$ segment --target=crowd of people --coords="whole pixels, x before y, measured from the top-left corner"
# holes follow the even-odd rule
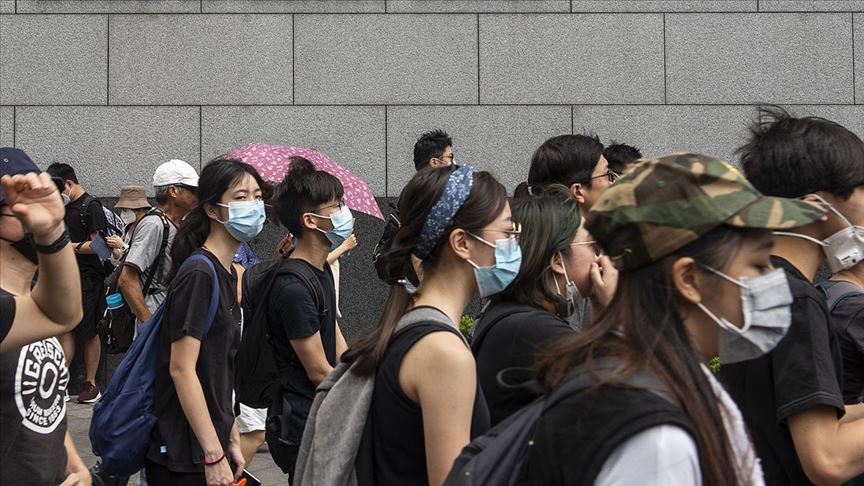
[[[509,191],[490,173],[454,163],[453,140],[440,129],[423,134],[414,146],[414,176],[404,188],[373,253],[376,273],[390,286],[380,315],[368,334],[350,343],[340,329],[338,259],[358,245],[342,181],[296,156],[279,184],[269,183],[245,162],[221,156],[197,170],[179,159],[160,164],[153,176],[154,207],[142,186],[125,186],[112,210],[87,193],[70,164],[52,163],[44,173],[20,148],[0,148],[0,484],[89,485],[101,480],[81,459],[66,429],[66,404],[76,340],[83,351],[84,381],[76,399],[83,404],[122,400],[96,380],[112,311],[126,305],[136,335],[154,335],[152,426],[138,464],[142,485],[229,485],[238,480],[263,443],[293,486],[314,485],[341,474],[345,481],[331,484],[420,485],[460,484],[466,458],[488,453],[531,414],[530,440],[502,444],[521,453],[507,463],[513,484],[780,485],[864,483],[864,141],[845,127],[820,117],[795,117],[777,107],[763,107],[738,152],[741,170],[707,154],[679,153],[647,158],[636,148],[583,134],[551,137],[534,151],[526,181]],[[287,232],[269,258],[259,258],[250,245],[270,219]],[[470,332],[459,331],[466,308],[478,296],[484,305]]]

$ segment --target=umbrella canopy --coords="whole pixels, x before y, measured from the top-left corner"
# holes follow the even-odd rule
[[[316,170],[325,171],[340,180],[344,188],[344,200],[349,208],[372,216],[382,220],[384,219],[372,192],[367,183],[355,175],[348,169],[332,160],[324,154],[313,149],[290,146],[278,146],[259,143],[251,143],[232,150],[227,155],[232,158],[243,161],[254,167],[265,180],[276,183],[281,182],[291,162],[291,157],[302,157],[310,161]]]

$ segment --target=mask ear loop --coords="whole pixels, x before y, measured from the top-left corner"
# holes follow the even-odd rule
[[[709,266],[699,263],[698,265],[702,268],[740,287],[745,288],[749,288],[749,286],[745,283]]]
[[[812,237],[805,235],[797,233],[781,231],[773,231],[772,234],[778,236],[782,236],[795,237],[807,240],[822,247],[826,247],[830,245],[828,245],[822,241]]]
[[[826,201],[823,197],[817,194],[808,194],[806,197],[810,196],[816,198],[823,204],[833,213],[846,223],[846,225],[850,227],[855,227],[848,218],[840,212],[832,205]]]

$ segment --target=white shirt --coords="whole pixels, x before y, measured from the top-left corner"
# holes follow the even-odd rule
[[[684,429],[671,425],[659,425],[645,430],[633,436],[615,449],[605,462],[595,482],[596,486],[628,486],[637,484],[641,486],[694,486],[702,484],[699,456],[696,443]]]

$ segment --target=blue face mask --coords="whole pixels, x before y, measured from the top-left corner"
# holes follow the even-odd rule
[[[475,235],[468,233],[477,240],[495,249],[495,264],[490,267],[480,267],[468,259],[468,263],[473,266],[479,294],[481,298],[486,298],[501,292],[515,279],[521,267],[522,253],[517,239],[513,237],[506,239],[498,240],[493,244]]]
[[[235,239],[241,242],[246,242],[251,240],[257,236],[262,230],[266,217],[263,200],[253,200],[251,201],[235,201],[228,204],[217,204],[220,206],[229,208],[229,216],[227,221],[218,221],[224,225],[231,236]]]
[[[329,231],[325,231],[319,228],[315,228],[326,236],[331,243],[331,249],[335,249],[341,245],[353,232],[354,218],[350,210],[347,206],[343,206],[340,211],[329,216],[324,216],[312,213],[312,215],[320,218],[329,219],[333,225],[333,229]]]

